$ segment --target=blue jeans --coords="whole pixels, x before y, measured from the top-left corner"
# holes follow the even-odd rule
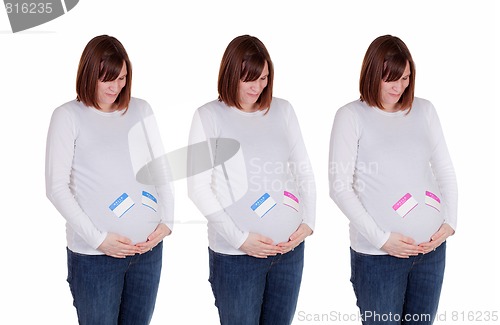
[[[149,324],[152,317],[159,285],[162,262],[162,241],[153,250],[141,255],[138,254],[121,259],[103,255],[87,255],[75,253],[67,249],[68,273],[68,281],[73,298],[73,303],[77,311],[79,324],[86,325],[136,325]]]
[[[370,255],[358,253],[351,249],[351,279],[363,322],[363,324],[403,324],[407,325],[414,324],[424,325],[433,323],[437,311],[445,267],[446,241],[434,251],[405,259],[386,255]]]
[[[215,304],[218,308],[221,325],[287,325],[291,324],[295,311],[301,282],[304,259],[304,242],[293,250],[288,253],[262,259],[244,255],[228,255],[215,252],[209,249],[209,258],[210,274],[209,279],[215,299]]]

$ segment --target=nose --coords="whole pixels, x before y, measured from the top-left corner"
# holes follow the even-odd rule
[[[403,89],[403,81],[401,80],[397,80],[399,81],[395,81],[393,85],[393,89],[399,92],[400,91]]]
[[[251,87],[252,91],[259,92],[260,92],[265,88],[266,84],[266,82],[262,80],[258,79],[254,81],[253,81],[251,85]]]
[[[251,89],[254,91],[259,90],[260,86],[259,82],[257,81],[259,80],[254,80],[256,81],[251,82]]]
[[[118,84],[118,80],[116,79],[112,81],[111,81],[109,85],[110,90],[115,91],[119,88]]]

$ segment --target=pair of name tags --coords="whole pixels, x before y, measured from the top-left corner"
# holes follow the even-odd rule
[[[250,208],[261,218],[274,208],[276,206],[276,202],[274,200],[268,193],[264,193]],[[299,202],[298,198],[288,191],[284,191],[283,196],[283,204],[293,209],[298,212],[299,208]]]
[[[392,206],[393,210],[397,212],[401,217],[405,217],[406,215],[418,205],[418,201],[409,193],[406,194]],[[427,191],[425,193],[425,204],[439,211],[441,207],[441,202],[438,196],[437,196],[431,192]]]
[[[121,217],[135,205],[135,203],[132,199],[127,193],[123,193],[120,197],[115,200],[109,207],[109,208],[117,217]],[[145,191],[142,191],[142,197],[141,201],[142,205],[146,206],[152,209],[156,212],[158,208],[158,203],[156,198],[151,194]]]

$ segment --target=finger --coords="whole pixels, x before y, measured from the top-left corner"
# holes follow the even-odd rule
[[[414,239],[410,237],[404,237],[400,240],[403,242],[407,244],[412,245],[415,243]]]
[[[119,237],[116,239],[118,243],[124,244],[126,245],[130,245],[132,242],[129,238],[125,237]]]
[[[248,255],[258,258],[267,258],[267,255],[263,254],[256,253],[252,253]]]
[[[421,247],[412,243],[403,243],[403,245],[401,246],[404,250],[411,251],[417,251],[415,252],[421,251]]]
[[[444,234],[443,232],[439,231],[437,232],[431,237],[431,241],[436,241],[440,239]]]
[[[295,245],[296,246],[305,240],[305,236],[299,236],[295,237],[296,238],[290,240],[290,242],[294,243]]]
[[[278,247],[275,248],[267,250],[266,249],[263,253],[266,255],[276,255],[283,252],[283,249]]]
[[[148,236],[148,240],[152,241],[152,240],[164,238],[167,234],[167,231],[165,231],[161,229],[158,229],[156,230]]]
[[[262,251],[265,250],[271,250],[271,251],[275,250],[279,251],[280,250],[279,246],[275,245],[271,240],[271,243],[263,242],[259,242],[257,246],[256,245],[256,249],[258,249]]]
[[[403,253],[404,256],[408,257],[412,256],[416,256],[421,253],[423,253],[424,250],[422,249],[414,250],[416,249],[408,249],[410,250],[405,250]]]
[[[281,249],[292,249],[294,247],[293,242],[287,242],[285,243],[281,243],[276,246],[283,248]]]
[[[429,248],[429,247],[433,246],[433,243],[431,242],[426,242],[419,244],[419,247],[421,247],[425,249]]]
[[[266,256],[264,257],[270,256],[274,256],[280,253],[282,253],[283,250],[279,247],[275,246],[271,246],[269,247],[263,247],[260,249],[255,251],[254,253],[260,256]]]
[[[121,253],[111,253],[111,252],[107,254],[106,255],[116,258],[126,258],[126,256]]]
[[[290,241],[293,241],[303,236],[304,231],[300,229],[298,230],[292,234],[289,238]]]
[[[272,245],[273,244],[273,240],[270,238],[263,236],[262,235],[259,239],[260,242],[268,245]]]

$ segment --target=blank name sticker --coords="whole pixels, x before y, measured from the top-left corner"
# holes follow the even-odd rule
[[[151,194],[145,191],[143,191],[142,194],[142,204],[145,206],[150,208],[156,212],[158,210],[158,206],[157,199]]]
[[[438,211],[440,211],[441,205],[440,198],[433,193],[428,191],[426,191],[425,196],[425,204],[437,210]]]
[[[408,193],[404,196],[394,204],[392,208],[402,217],[404,218],[408,213],[418,205],[418,202],[413,198],[411,194]]]
[[[266,193],[260,197],[251,207],[252,210],[261,218],[271,210],[276,204],[276,203],[268,193]]]
[[[135,203],[134,202],[126,193],[123,193],[120,197],[115,200],[109,207],[110,210],[118,217],[120,217],[124,215],[129,209],[133,207]]]
[[[296,211],[298,212],[299,208],[299,201],[297,197],[291,193],[287,191],[284,191],[284,195],[283,204],[292,208]]]

